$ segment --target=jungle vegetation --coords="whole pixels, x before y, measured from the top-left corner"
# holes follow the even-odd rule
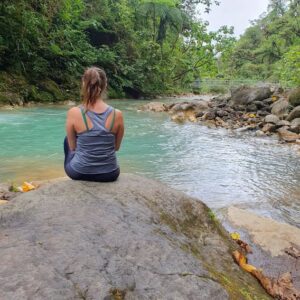
[[[189,90],[195,79],[208,77],[243,78],[282,80],[295,83],[299,82],[299,21],[299,0],[271,0],[268,12],[255,22],[237,42],[232,29],[224,26],[216,32],[209,32],[206,22],[199,19],[198,10],[201,5],[208,12],[218,1],[210,0],[2,0],[0,4],[0,102],[37,101],[50,102],[69,99],[79,100],[79,87],[81,74],[86,67],[96,65],[105,69],[109,79],[109,97],[151,97],[159,94],[176,93]]]

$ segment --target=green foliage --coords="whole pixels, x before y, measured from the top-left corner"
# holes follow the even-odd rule
[[[209,10],[212,4],[218,2],[210,0],[117,0],[9,0],[2,0],[0,6],[0,67],[4,74],[11,74],[10,78],[22,78],[21,84],[11,85],[8,81],[16,79],[7,79],[5,84],[0,85],[0,92],[19,93],[24,101],[57,101],[79,96],[80,78],[85,67],[93,65],[101,66],[106,70],[109,80],[109,89],[108,94],[114,97],[127,96],[137,97],[176,92],[187,89],[196,78],[216,75],[218,68],[215,57],[217,53],[226,52],[232,42],[229,37],[230,33],[224,29],[215,34],[207,32],[207,25],[195,19],[196,5],[204,5]]]
[[[256,20],[252,24],[241,37],[226,55],[222,57],[228,63],[222,66],[222,72],[241,78],[248,78],[266,80],[279,81],[287,85],[299,85],[300,61],[300,24],[299,20],[300,16],[300,4],[299,0],[284,1],[282,0],[270,0],[268,13],[263,15],[260,19]]]

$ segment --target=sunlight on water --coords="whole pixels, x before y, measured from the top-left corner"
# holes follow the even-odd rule
[[[300,227],[300,169],[299,156],[288,147],[278,144],[276,139],[256,138],[246,134],[237,134],[222,130],[214,130],[195,124],[179,125],[169,121],[168,115],[142,112],[137,112],[137,108],[142,102],[130,101],[112,101],[112,105],[116,106],[124,111],[126,125],[126,133],[122,148],[118,155],[122,171],[140,174],[157,179],[202,200],[221,215],[229,205],[235,205],[253,210],[261,215],[270,216],[274,218]],[[0,137],[1,141],[0,182],[7,181],[17,181],[53,178],[61,176],[65,176],[63,170],[63,154],[62,143],[64,136],[64,124],[67,107],[39,107],[0,112]]]

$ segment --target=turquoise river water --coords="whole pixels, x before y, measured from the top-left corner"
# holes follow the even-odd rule
[[[123,172],[129,172],[143,175],[157,179],[169,185],[201,199],[221,217],[225,215],[226,208],[232,205],[251,210],[259,214],[300,227],[300,156],[288,146],[279,144],[275,138],[257,138],[245,133],[241,134],[227,131],[222,129],[209,129],[198,124],[187,124],[181,125],[171,122],[167,114],[138,112],[137,108],[143,102],[119,100],[111,101],[112,105],[123,110],[126,124],[126,132],[122,148],[118,155],[121,168]],[[64,176],[63,165],[63,152],[62,143],[65,135],[64,126],[67,107],[59,106],[35,107],[0,111],[0,182],[20,182]]]

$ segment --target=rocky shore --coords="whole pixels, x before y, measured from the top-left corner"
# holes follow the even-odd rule
[[[254,131],[256,136],[268,136],[277,134],[281,142],[300,144],[300,88],[291,91],[287,94],[281,88],[273,89],[267,86],[255,87],[242,86],[231,90],[230,95],[213,97],[208,101],[200,99],[177,103],[167,104],[160,102],[152,102],[142,106],[140,109],[144,111],[165,112],[169,113],[173,121],[181,123],[186,121],[195,122],[214,128],[220,127],[232,130],[243,131]]]
[[[4,205],[0,205],[0,275],[1,281],[0,292],[2,299],[107,299],[228,299],[270,299],[255,279],[236,265],[231,256],[233,250],[238,248],[215,218],[213,214],[202,202],[154,181],[133,175],[123,174],[116,183],[106,183],[78,182],[65,179],[44,185],[34,191],[20,194]]]

